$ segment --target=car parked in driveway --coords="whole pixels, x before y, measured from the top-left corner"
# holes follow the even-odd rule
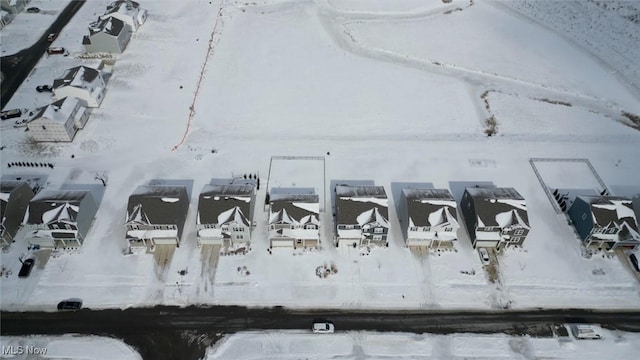
[[[47,54],[50,55],[62,54],[66,55],[66,51],[64,47],[51,47],[47,48]]]
[[[489,265],[490,261],[488,250],[485,248],[478,248],[478,252],[482,263],[484,265]]]
[[[57,309],[61,311],[68,310],[77,310],[81,309],[82,305],[82,300],[78,298],[69,298],[71,299],[66,299],[58,303],[57,308]]]
[[[312,327],[312,331],[315,333],[334,333],[335,329],[334,323],[324,320],[317,319],[319,320],[314,320]]]
[[[635,254],[633,254],[633,253],[629,255],[629,258],[632,265],[635,270],[635,271],[640,272],[640,270],[638,260]]]
[[[22,116],[22,110],[18,109],[14,109],[10,110],[2,111],[0,114],[0,119],[5,120]]]
[[[29,276],[35,263],[35,259],[31,258],[28,258],[22,262],[22,266],[19,272],[18,277],[23,278],[25,278]]]
[[[36,91],[41,92],[52,92],[52,87],[49,85],[38,85],[40,86],[36,86]]]

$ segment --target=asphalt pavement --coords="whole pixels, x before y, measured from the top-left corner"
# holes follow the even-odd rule
[[[310,330],[313,320],[320,318],[334,322],[337,331],[351,331],[362,330],[445,334],[462,332],[479,333],[501,333],[541,337],[553,335],[551,329],[554,324],[571,323],[595,323],[607,328],[640,332],[640,310],[603,311],[576,309],[541,310],[467,311],[441,310],[419,311],[368,311],[338,310],[291,310],[280,308],[250,308],[231,306],[197,307],[175,307],[159,306],[152,308],[132,308],[124,310],[113,309],[96,311],[87,309],[69,312],[0,312],[0,334],[5,335],[27,335],[32,334],[55,335],[70,333],[98,335],[119,338],[136,349],[144,359],[200,359],[204,357],[206,349],[225,335],[246,330]]]

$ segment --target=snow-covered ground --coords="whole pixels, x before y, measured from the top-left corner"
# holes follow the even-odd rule
[[[61,336],[30,336],[26,337],[6,336],[0,337],[0,343],[2,350],[2,359],[66,359],[73,360],[90,359],[97,360],[101,359],[110,360],[116,359],[123,360],[134,360],[141,359],[140,355],[133,349],[121,341],[111,338],[96,336],[65,335]]]
[[[207,351],[206,360],[227,359],[321,359],[336,358],[359,359],[566,359],[602,359],[606,358],[631,359],[640,349],[640,334],[598,329],[604,338],[597,340],[577,340],[571,337],[536,338],[527,336],[519,337],[501,334],[483,335],[462,333],[445,335],[423,334],[357,332],[339,332],[335,334],[323,335],[290,331],[284,332],[245,332],[228,336]]]
[[[255,3],[188,0],[180,1],[142,1],[150,16],[115,62],[104,101],[71,144],[49,144],[37,149],[26,144],[24,129],[2,122],[2,174],[45,173],[52,189],[66,183],[97,184],[96,173],[108,177],[106,192],[82,250],[45,256],[28,279],[18,279],[19,257],[27,247],[18,241],[0,259],[13,273],[0,281],[2,309],[53,309],[62,298],[79,297],[91,308],[178,304],[233,304],[255,306],[378,308],[481,308],[580,307],[639,308],[640,285],[618,257],[583,257],[578,239],[563,215],[556,214],[529,163],[530,158],[588,158],[609,188],[634,189],[640,177],[640,132],[626,125],[620,111],[640,114],[639,98],[588,52],[547,29],[495,3],[458,1],[449,4],[412,1],[262,1]],[[370,180],[385,187],[393,205],[397,200],[393,183],[420,182],[454,190],[482,182],[516,188],[526,199],[532,229],[523,248],[497,256],[498,281],[491,282],[463,227],[454,251],[414,254],[404,247],[394,206],[390,206],[390,247],[371,251],[333,248],[329,195],[321,213],[323,249],[316,251],[267,250],[264,204],[265,184],[258,193],[252,250],[246,255],[218,255],[218,249],[196,247],[195,226],[198,193],[212,179],[247,173],[259,173],[264,185],[272,156],[325,156],[324,180],[315,164],[279,166],[273,184],[311,186],[308,174],[316,174],[314,188],[327,190],[332,179]],[[150,179],[193,179],[191,203],[181,246],[158,261],[151,255],[125,256],[124,223],[127,199],[134,189]],[[69,49],[71,56],[43,58],[6,107],[32,109],[49,101],[47,93],[35,93],[34,86],[50,82],[68,67],[98,62],[79,58],[83,33],[109,0],[87,1],[55,43]],[[42,160],[55,163],[55,169],[6,167],[9,161]],[[315,274],[318,267],[334,265],[339,272],[322,279]],[[549,182],[565,174],[563,168],[549,168],[542,175]],[[494,115],[498,134],[487,138],[485,120]]]

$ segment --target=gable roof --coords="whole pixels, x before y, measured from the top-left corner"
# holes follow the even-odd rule
[[[236,221],[249,226],[250,224],[248,219],[253,205],[252,200],[252,196],[254,192],[255,186],[251,184],[231,184],[227,185],[205,185],[199,197],[197,224],[216,224],[221,225],[229,222]]]
[[[485,188],[479,187],[475,188],[466,188],[465,192],[469,194],[474,204],[475,213],[477,217],[479,227],[494,226],[503,228],[509,226],[518,224],[529,229],[528,215],[524,198],[513,188],[505,188],[489,187]]]
[[[125,26],[125,23],[119,19],[112,17],[108,17],[103,19],[99,19],[89,25],[90,37],[98,33],[104,33],[108,35],[116,37],[120,35]]]
[[[286,224],[314,224],[319,225],[319,196],[316,194],[283,194],[272,194],[270,197],[270,211],[269,224],[275,224],[279,223]]]
[[[142,185],[137,187],[133,194],[129,198],[127,208],[126,224],[156,225],[164,225],[175,224],[178,229],[178,234],[180,235],[186,219],[189,206],[189,201],[187,191],[185,186],[170,185]]]
[[[25,219],[25,224],[48,224],[53,222],[62,221],[76,222],[82,201],[87,197],[92,197],[91,191],[65,190],[44,190],[40,192],[30,201]]]
[[[57,89],[66,86],[72,86],[82,88],[88,88],[100,75],[100,71],[96,69],[90,67],[84,66],[77,66],[66,70],[60,78],[54,79],[53,84],[53,89]]]
[[[79,102],[77,98],[63,97],[65,98],[60,99],[38,109],[36,113],[31,117],[30,121],[32,121],[41,118],[46,118],[52,121],[60,123],[65,124],[75,109]]]
[[[637,220],[635,216],[632,200],[624,197],[612,196],[580,196],[577,198],[589,204],[593,219],[594,225],[600,227],[613,227],[620,228],[629,227],[632,232],[638,233],[638,229]]]
[[[105,15],[111,14],[116,12],[125,14],[130,15],[134,12],[139,8],[139,3],[131,0],[117,0],[107,5]]]
[[[389,227],[388,218],[388,201],[384,187],[372,185],[336,185],[336,224],[353,224],[364,225],[370,223],[376,222],[383,226]]]
[[[413,226],[435,226],[446,223],[458,226],[456,209],[457,205],[453,196],[448,189],[403,189],[402,192],[406,200],[408,217]]]

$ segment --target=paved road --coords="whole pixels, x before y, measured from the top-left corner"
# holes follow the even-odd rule
[[[35,44],[12,55],[2,57],[0,61],[0,66],[5,76],[5,78],[1,85],[1,94],[0,103],[3,110],[18,88],[31,72],[50,44],[47,39],[49,33],[54,33],[59,34],[61,31],[80,8],[84,5],[85,0],[73,0],[60,14],[54,22],[43,34]]]
[[[190,307],[184,308],[164,307],[93,311],[87,309],[75,312],[1,312],[1,335],[52,334],[76,333],[110,336],[122,339],[137,349],[145,359],[201,359],[205,353],[205,349],[226,334],[244,330],[279,329],[308,329],[314,318],[327,318],[334,322],[338,331],[351,330],[394,331],[421,333],[425,332],[443,334],[458,332],[525,334],[536,336],[547,336],[551,334],[551,325],[569,322],[599,323],[606,327],[629,331],[640,331],[640,311],[547,310],[529,311],[348,311],[335,310],[294,311],[277,308],[263,309],[218,306],[209,308]]]

